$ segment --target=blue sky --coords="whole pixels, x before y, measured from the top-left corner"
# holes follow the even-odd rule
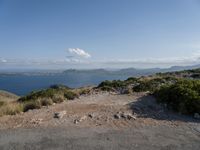
[[[135,67],[139,68],[160,67],[166,67],[174,65],[190,65],[200,63],[200,0],[0,0],[0,69],[11,68],[42,68],[46,69],[85,68],[120,68]]]

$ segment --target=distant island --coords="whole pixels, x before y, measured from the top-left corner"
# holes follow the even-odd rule
[[[25,95],[34,90],[39,90],[45,88],[47,88],[52,85],[57,84],[62,84],[68,86],[72,88],[77,88],[85,86],[93,85],[96,86],[105,80],[125,80],[130,77],[136,77],[152,75],[159,72],[163,73],[167,72],[184,70],[191,69],[195,69],[199,67],[200,67],[199,65],[194,65],[196,66],[175,66],[168,68],[160,68],[138,69],[134,68],[118,69],[85,69],[79,70],[75,69],[61,70],[30,70],[17,72],[15,71],[11,72],[5,71],[7,72],[1,72],[0,75],[0,89],[8,91],[16,94],[21,96]]]

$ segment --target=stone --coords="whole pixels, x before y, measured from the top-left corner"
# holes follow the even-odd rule
[[[136,120],[136,117],[131,114],[127,114],[127,119],[129,120],[133,119]]]
[[[54,113],[54,118],[60,119],[63,118],[63,117],[66,113],[66,111],[60,111],[62,112],[58,112]]]
[[[125,119],[131,120],[132,119],[136,120],[136,117],[134,116],[130,113],[123,113],[125,112],[121,113],[121,117]]]
[[[79,122],[81,122],[87,119],[87,116],[83,115],[85,116],[82,116],[79,120]]]
[[[44,119],[37,118],[39,119],[32,119],[30,122],[33,124],[41,124],[43,120]]]
[[[196,119],[200,119],[200,114],[196,113],[194,115],[195,120]]]
[[[88,114],[88,117],[93,118],[94,116],[94,114]]]
[[[127,119],[127,115],[123,113],[120,114],[121,118]]]
[[[87,119],[87,116],[83,115],[85,116],[80,117],[82,118],[76,119],[74,120],[74,124],[80,123],[81,122]]]
[[[120,119],[121,117],[122,116],[118,113],[114,115],[115,120],[116,119]]]
[[[78,121],[80,120],[76,119],[74,120],[74,124],[76,124],[80,122]]]

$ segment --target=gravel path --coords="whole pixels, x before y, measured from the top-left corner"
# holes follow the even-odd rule
[[[124,129],[125,130],[111,130],[100,128],[49,128],[23,129],[4,131],[0,131],[0,149],[3,150],[62,150],[63,149],[76,150],[133,150],[131,149],[144,150],[199,150],[200,144],[200,135],[195,131],[191,130],[186,127],[173,128],[165,126],[144,126],[144,127]]]

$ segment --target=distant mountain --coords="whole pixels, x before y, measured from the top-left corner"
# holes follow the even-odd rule
[[[63,72],[63,74],[77,74],[75,75],[81,74],[100,75],[107,75],[118,76],[122,75],[131,76],[143,76],[150,75],[161,72],[162,73],[167,72],[180,71],[184,70],[195,69],[200,68],[200,65],[195,65],[193,66],[173,66],[169,68],[156,68],[142,69],[130,68],[115,70],[97,69],[86,70],[82,70],[70,69]]]
[[[166,70],[171,71],[180,71],[185,70],[196,69],[200,68],[200,64],[196,65],[190,66],[173,66]]]
[[[190,66],[173,66],[169,68],[154,68],[142,69],[132,68],[118,69],[112,70],[114,69],[69,69],[64,71],[58,70],[57,71],[53,70],[41,70],[33,71],[15,72],[0,72],[0,76],[14,76],[18,75],[23,76],[44,76],[65,75],[89,75],[108,76],[106,75],[113,76],[143,76],[150,75],[161,72],[162,73],[167,72],[180,71],[184,70],[195,69],[200,68],[200,64],[196,65]]]

